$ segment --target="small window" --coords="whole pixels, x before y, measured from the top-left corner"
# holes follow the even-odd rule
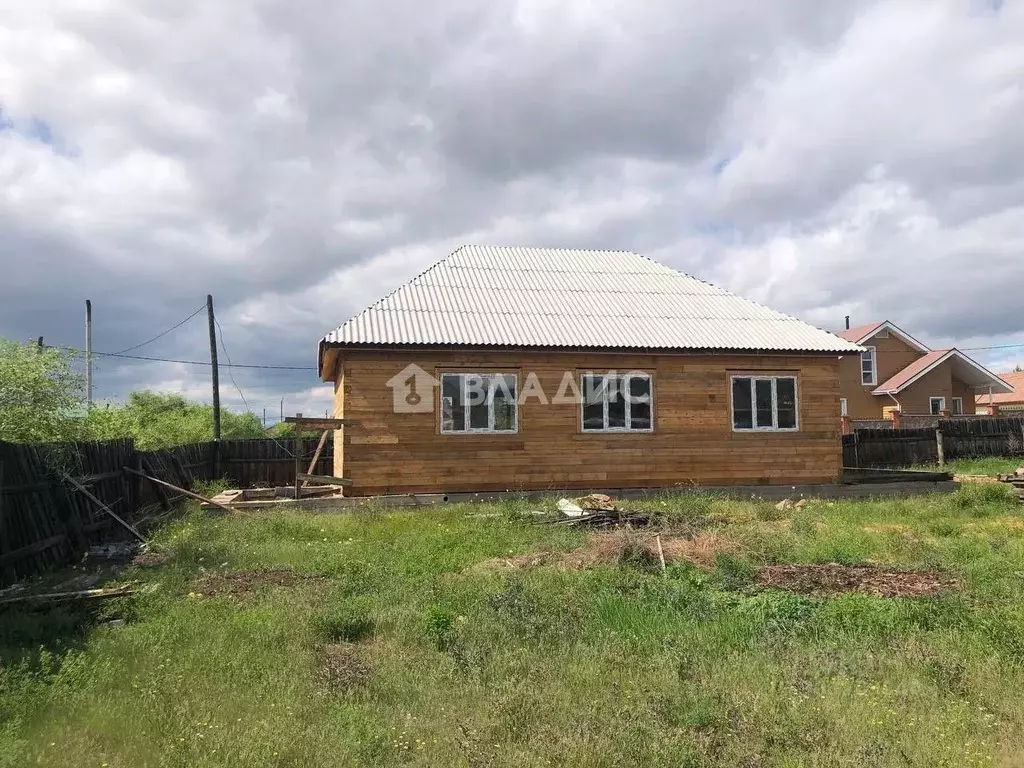
[[[840,398],[840,404],[841,416],[848,416],[848,402],[847,398]]]
[[[951,402],[952,404],[951,413],[954,415],[964,415],[963,402],[963,397],[953,397]]]
[[[589,374],[582,375],[582,432],[653,432],[652,388],[650,375],[644,374]]]
[[[467,373],[449,374],[442,374],[441,393],[441,433],[514,433],[518,430],[517,378],[515,374],[489,374]]]
[[[861,356],[862,385],[876,385],[877,381],[876,350],[875,346],[867,346]]]
[[[796,377],[758,377],[736,376],[732,378],[732,398],[733,428],[737,431],[755,430],[778,431],[790,431],[798,429],[798,413]]]
[[[929,400],[931,415],[940,415],[945,409],[945,397],[931,397]]]

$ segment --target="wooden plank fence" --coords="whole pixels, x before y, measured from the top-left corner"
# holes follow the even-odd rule
[[[301,473],[306,473],[320,438],[289,438],[285,439],[258,439],[222,441],[220,449],[221,473],[233,486],[238,488],[284,486],[294,485],[297,463]],[[333,440],[329,438],[314,469],[308,474],[333,475]]]
[[[939,419],[935,428],[910,429],[859,429],[852,434],[843,436],[843,466],[859,468],[884,467],[901,467],[939,463],[941,447],[943,461],[967,458],[1024,456],[1024,418],[979,417]]]
[[[131,439],[108,442],[23,445],[0,442],[0,587],[78,560],[91,545],[128,538],[127,532],[67,480],[72,478],[124,520],[138,527],[171,511],[182,496],[123,469],[129,467],[188,490],[195,482],[212,480],[216,444],[209,442],[149,452],[137,452]],[[306,473],[319,438],[269,439],[220,441],[221,476],[233,487],[294,485],[297,470]],[[333,475],[333,441],[329,439],[312,474]]]

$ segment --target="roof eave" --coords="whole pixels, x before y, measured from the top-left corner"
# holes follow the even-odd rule
[[[328,349],[356,349],[365,351],[378,350],[384,351],[399,350],[463,350],[524,351],[528,350],[601,354],[621,353],[668,354],[737,354],[815,356],[838,357],[853,354],[859,354],[865,350],[855,344],[846,349],[768,349],[764,348],[688,347],[655,347],[629,346],[607,347],[571,345],[486,344],[460,343],[399,343],[345,342],[331,341],[326,337],[320,340],[318,348],[318,367],[322,367],[323,355]]]

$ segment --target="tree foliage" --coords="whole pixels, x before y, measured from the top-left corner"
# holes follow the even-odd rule
[[[164,394],[145,391],[132,393],[124,405],[92,408],[85,419],[85,432],[91,439],[102,440],[133,436],[137,449],[152,450],[192,443],[205,442],[213,439],[213,406],[192,402],[177,394]],[[250,412],[239,414],[221,408],[222,439],[264,437],[264,430],[258,417]]]
[[[35,443],[65,440],[73,437],[76,430],[76,417],[84,404],[84,377],[73,369],[73,354],[52,348],[41,348],[33,344],[22,344],[0,337],[0,439],[8,442]]]
[[[84,375],[74,369],[75,355],[53,348],[40,348],[33,344],[20,344],[0,337],[0,440],[21,443],[62,442],[77,440],[107,440],[131,437],[142,451],[213,440],[213,409],[211,405],[192,402],[177,394],[164,394],[145,391],[132,393],[126,403],[86,408]],[[222,438],[258,438],[264,436],[262,424],[254,413],[237,414],[221,408]]]

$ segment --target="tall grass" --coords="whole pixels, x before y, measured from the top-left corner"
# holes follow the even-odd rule
[[[1012,498],[969,487],[953,495],[911,500],[818,503],[766,520],[754,503],[667,495],[641,504],[664,512],[663,535],[700,529],[739,545],[709,570],[676,563],[664,574],[641,557],[579,571],[550,567],[504,570],[478,564],[531,551],[566,551],[585,544],[585,533],[531,523],[520,515],[539,505],[525,502],[396,511],[207,518],[194,511],[157,534],[172,556],[166,566],[125,574],[161,589],[107,606],[99,615],[0,614],[0,766],[390,766],[853,765],[906,766],[1020,765],[1022,761],[1024,658],[1024,528]],[[952,570],[962,579],[962,590],[932,599],[886,599],[855,595],[825,599],[752,589],[751,574],[763,563],[861,562],[866,560]],[[289,587],[258,583],[248,593],[198,596],[196,579],[205,571],[232,572],[285,567],[305,577]],[[321,674],[328,648],[336,648],[330,678]]]

